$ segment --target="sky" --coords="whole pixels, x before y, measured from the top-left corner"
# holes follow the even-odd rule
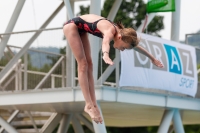
[[[38,29],[43,23],[51,14],[58,6],[62,1],[60,0],[26,0],[26,1],[13,31],[17,32],[18,31],[22,31]],[[185,39],[185,34],[194,33],[195,33],[200,30],[200,13],[199,15],[200,10],[199,6],[200,4],[200,0],[181,0],[181,6],[180,27],[180,34],[179,39],[182,41],[186,40]],[[0,33],[5,33],[6,28],[10,18],[16,5],[18,1],[16,0],[0,0]],[[160,35],[165,39],[170,40],[171,28],[171,17],[172,13],[170,12],[166,12],[168,13],[158,13],[156,14],[164,16],[164,21],[165,29],[160,32]],[[63,8],[59,13],[54,19],[46,28],[53,28],[62,27],[63,24],[66,20],[66,8]],[[55,33],[55,37],[53,41],[50,40],[53,38],[48,38],[48,35],[46,35],[46,42],[41,44],[41,42],[38,38],[37,45],[39,44],[41,46],[55,46],[55,43],[49,43],[51,42],[55,42],[56,37],[62,38],[60,37],[64,35],[62,33],[60,30],[59,34]],[[75,13],[76,15],[79,11],[79,6],[81,5],[85,5],[85,6],[90,4],[90,0],[87,1],[81,2],[75,2]],[[21,43],[20,38],[16,34],[16,38],[19,38],[18,40],[20,47],[22,43],[22,41]],[[61,47],[66,44],[62,40],[62,43],[59,43],[59,47]],[[102,0],[101,3],[101,8],[103,5],[104,0]],[[9,43],[15,43],[11,41],[10,41]],[[144,0],[145,2],[148,0]]]

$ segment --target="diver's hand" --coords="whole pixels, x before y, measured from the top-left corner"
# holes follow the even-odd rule
[[[164,66],[160,61],[154,58],[151,60],[154,65],[158,67],[163,68]]]
[[[109,54],[108,53],[104,53],[103,55],[103,59],[106,64],[113,65],[114,64],[112,60],[109,58]]]

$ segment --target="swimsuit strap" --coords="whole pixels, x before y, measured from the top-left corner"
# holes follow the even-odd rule
[[[115,25],[116,24],[111,21],[111,20],[108,20],[114,27],[115,28],[115,34],[117,33],[116,25]],[[106,19],[107,20],[107,19]]]
[[[115,35],[117,32],[116,25],[110,20],[109,20],[106,18],[102,18],[94,22],[97,26],[97,23],[102,20],[107,20],[108,21],[114,26],[115,30]]]

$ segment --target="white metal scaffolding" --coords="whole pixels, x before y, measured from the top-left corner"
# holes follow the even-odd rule
[[[97,124],[91,120],[83,111],[84,101],[80,88],[75,85],[76,80],[75,73],[75,60],[68,45],[66,47],[66,55],[60,55],[57,61],[47,73],[43,73],[43,77],[33,90],[28,90],[28,73],[37,73],[28,71],[28,51],[30,46],[44,30],[48,25],[60,11],[64,6],[67,11],[66,18],[70,19],[74,17],[74,3],[77,0],[63,0],[59,6],[25,44],[23,48],[18,52],[0,72],[0,85],[1,85],[15,69],[15,75],[9,79],[11,80],[15,79],[15,83],[21,82],[16,86],[15,90],[0,93],[0,109],[6,109],[10,114],[7,120],[4,120],[3,116],[0,116],[0,123],[1,127],[0,132],[6,131],[12,133],[16,133],[19,131],[14,128],[14,125],[23,125],[19,122],[14,123],[14,119],[19,117],[22,118],[26,117],[30,119],[29,123],[34,126],[32,132],[48,133],[52,132],[59,125],[57,133],[63,133],[67,132],[71,123],[76,133],[84,133],[82,125],[83,124],[94,133],[107,133],[106,126],[119,126],[119,123],[124,126],[132,126],[131,125],[141,126],[144,122],[146,126],[157,125],[159,126],[158,133],[168,133],[173,122],[173,130],[177,133],[184,133],[183,123],[183,119],[179,112],[184,111],[189,114],[192,113],[187,110],[200,111],[200,100],[186,97],[171,96],[146,92],[135,91],[127,88],[118,88],[119,74],[119,69],[120,57],[119,52],[116,51],[116,57],[113,61],[115,65],[107,67],[98,80],[98,65],[99,52],[95,52],[101,50],[101,46],[99,38],[90,35],[89,38],[91,46],[91,51],[94,68],[93,72],[98,106],[104,119],[103,124]],[[172,40],[178,41],[180,20],[180,0],[176,0],[176,11],[172,16]],[[155,110],[159,112],[159,113],[150,112],[158,118],[151,123],[146,120],[139,122],[140,118],[134,120],[132,115],[136,108],[140,114],[140,109]],[[25,0],[18,0],[18,2],[5,32],[6,33],[12,32],[13,29],[23,7]],[[60,64],[64,70],[66,64],[66,75],[63,69],[60,76],[62,83],[62,87],[58,88],[55,87],[55,76],[53,72]],[[120,7],[122,0],[115,0],[107,18],[113,21]],[[90,13],[101,15],[101,0],[91,0],[90,9]],[[116,68],[116,87],[111,87],[103,86],[103,84],[114,70]],[[1,43],[0,44],[0,58],[1,58],[9,40],[10,34],[3,36]],[[51,76],[51,88],[42,88],[43,83]],[[153,13],[149,15],[147,26],[156,14]],[[45,117],[45,121],[40,121],[33,118],[38,116]],[[144,24],[143,22],[137,31],[140,32]],[[0,87],[1,88],[5,88],[11,81],[8,80],[6,85]],[[113,112],[117,112],[115,116],[111,117]],[[24,64],[20,63],[23,56]],[[121,117],[113,118],[122,113]],[[185,118],[186,123],[191,120]],[[20,79],[23,74],[24,80]],[[200,122],[196,119],[196,123]],[[37,125],[41,125],[39,129]],[[40,111],[40,114],[35,112]],[[22,130],[26,132],[29,130]],[[15,110],[12,113],[11,110]]]

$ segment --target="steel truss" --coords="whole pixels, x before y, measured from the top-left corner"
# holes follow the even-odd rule
[[[23,112],[19,110],[9,111],[10,115],[6,122],[1,116],[0,119],[0,123],[1,127],[0,132],[4,132],[5,131],[13,133],[21,132],[25,132],[50,133],[59,125],[58,129],[58,133],[65,133],[68,129],[71,121],[73,126],[76,133],[84,133],[83,129],[81,125],[82,124],[86,125],[92,132],[99,133],[106,133],[105,124],[97,124],[89,120],[83,115],[81,111],[79,112],[67,114],[60,113],[55,111],[55,113],[40,113],[28,110]],[[24,76],[27,80],[27,52],[30,46],[34,41],[42,32],[58,13],[65,6],[67,10],[67,18],[69,19],[74,17],[74,11],[73,13],[74,5],[74,1],[70,0],[64,0],[57,8],[52,14],[43,24],[39,29],[16,55],[13,55],[13,57],[0,73],[0,85],[6,79],[11,72],[15,70],[17,72],[10,79],[16,78],[16,82],[21,81],[20,76],[22,69],[24,69]],[[68,61],[66,63],[67,69],[66,71],[67,79],[63,70],[62,75],[62,87],[76,87],[75,82],[76,79],[75,74],[75,62],[71,52],[67,44],[66,50],[67,52],[66,56],[61,56],[57,62],[52,68],[44,77],[41,81],[35,88],[35,90],[42,89],[41,86],[52,73],[59,64],[63,64],[62,65],[64,69],[64,59]],[[120,63],[119,53],[116,51],[117,54],[114,60],[114,65],[109,67],[104,71],[99,79],[97,78],[98,62],[98,52],[94,52],[100,50],[100,40],[90,35],[89,37],[91,44],[97,44],[91,46],[93,65],[94,63],[94,69],[93,73],[96,85],[102,85],[110,75],[115,68],[116,70],[116,81],[119,81],[119,61]],[[163,115],[158,132],[159,133],[165,133],[170,132],[174,129],[176,133],[184,133],[180,112],[176,107],[166,109]],[[23,6],[26,0],[18,0],[18,2],[5,32],[6,33],[11,33],[14,27]],[[23,126],[22,122],[15,122],[14,119],[21,118],[23,117],[29,117],[30,121],[28,123],[34,126],[32,130],[23,130],[17,131],[14,126],[22,124]],[[115,0],[115,1],[107,18],[113,21],[121,4],[122,0]],[[100,6],[101,0],[91,0],[90,13],[96,14],[100,15]],[[1,58],[8,41],[11,35],[6,35],[2,37],[2,41],[0,43],[0,58]],[[45,120],[41,121],[36,120],[35,116],[39,115],[48,117]],[[179,28],[172,28],[177,35],[173,40],[177,41],[179,33]],[[179,6],[177,12],[172,15],[176,18],[180,15],[180,8]],[[147,26],[153,18],[154,18],[155,14],[150,14]],[[14,90],[22,90],[21,84],[18,84]],[[4,86],[0,86],[2,90],[12,81],[8,81]],[[24,81],[24,90],[27,91],[27,81]],[[180,21],[176,21],[173,26],[178,27]],[[137,29],[140,33],[144,23]],[[21,57],[24,56],[24,64],[21,64]],[[173,128],[170,129],[171,121],[173,121]],[[120,99],[118,95],[115,96],[116,101]],[[73,96],[72,100],[75,101],[74,90],[73,91]],[[175,5],[180,5],[180,1],[181,0],[177,0],[179,3]],[[52,88],[56,87],[52,83]],[[98,104],[101,111],[101,108],[99,102]],[[116,84],[117,90],[118,88],[118,84]],[[200,72],[200,70],[197,71]]]

